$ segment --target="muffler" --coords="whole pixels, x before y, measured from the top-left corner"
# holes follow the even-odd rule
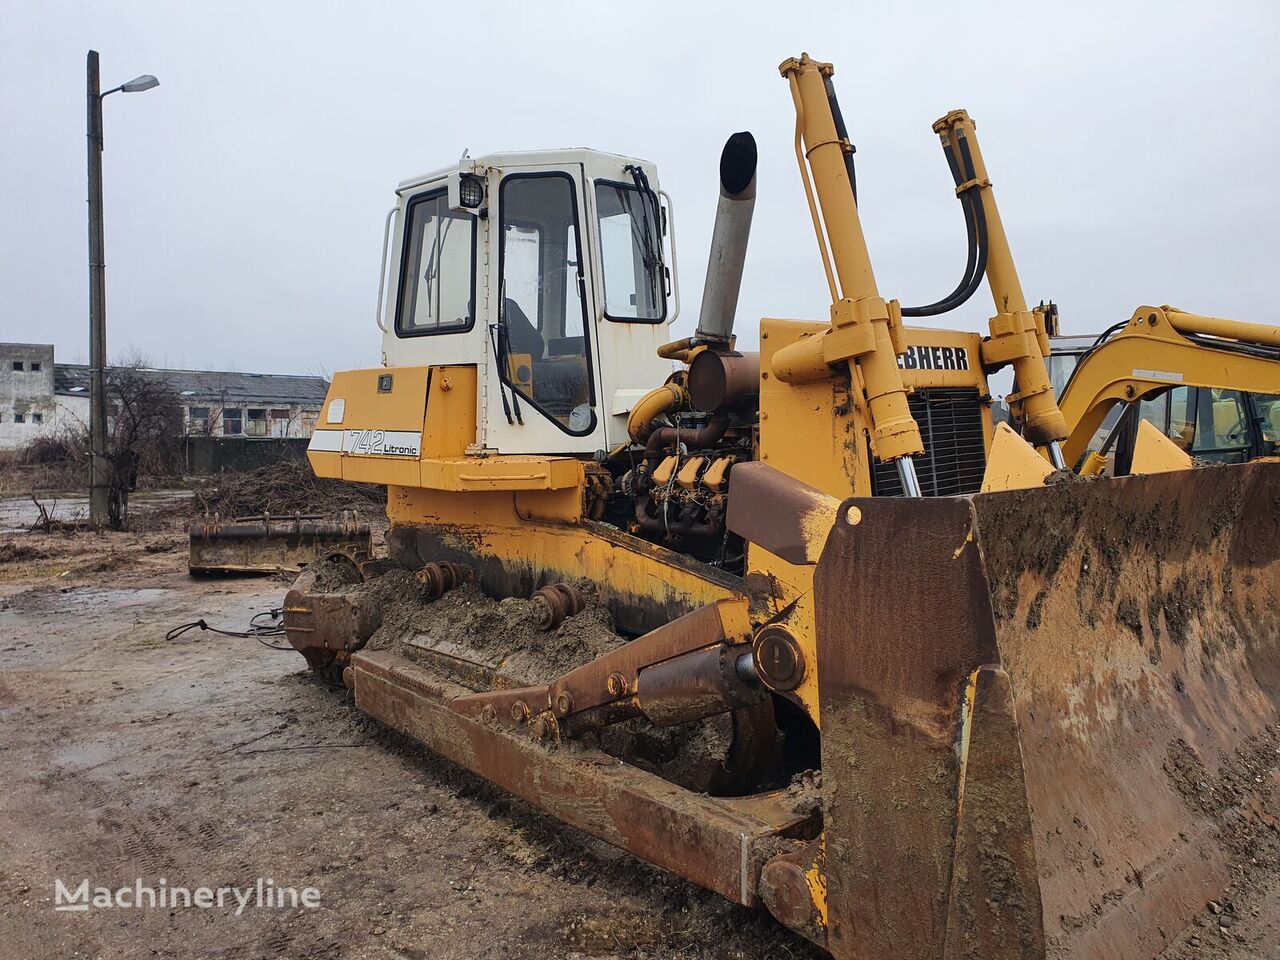
[[[693,341],[728,345],[732,336],[756,195],[757,148],[753,135],[746,131],[733,134],[725,144],[720,161],[720,192],[697,330]]]

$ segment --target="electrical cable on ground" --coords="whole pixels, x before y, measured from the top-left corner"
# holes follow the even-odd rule
[[[254,639],[270,649],[293,652],[294,648],[289,645],[270,644],[266,638],[287,636],[282,623],[283,608],[273,608],[251,616],[247,631],[232,631],[210,626],[204,619],[188,622],[174,627],[165,634],[165,641],[171,641],[194,629],[211,632],[225,637]]]

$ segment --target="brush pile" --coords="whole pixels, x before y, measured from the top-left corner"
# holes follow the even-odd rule
[[[316,477],[307,460],[288,458],[255,470],[241,473],[224,473],[197,486],[195,493],[201,512],[227,519],[268,514],[282,516],[297,513],[336,516],[346,511],[361,520],[377,519],[385,515],[386,487]]]

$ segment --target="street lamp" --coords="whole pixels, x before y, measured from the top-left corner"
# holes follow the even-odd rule
[[[107,523],[109,488],[109,477],[106,438],[105,368],[107,360],[106,347],[104,274],[105,270],[102,204],[102,158],[103,142],[102,101],[105,96],[117,92],[141,92],[157,86],[159,81],[153,75],[143,75],[105,92],[100,92],[99,53],[90,50],[87,57],[88,216],[90,299],[90,350],[91,388],[90,392],[91,472],[89,507],[90,524],[99,529]]]

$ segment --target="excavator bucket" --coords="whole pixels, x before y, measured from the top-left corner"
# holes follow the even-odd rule
[[[1232,838],[1254,811],[1248,792],[1279,784],[1276,726],[1280,702],[1280,465],[1261,462],[945,499],[846,501],[815,572],[823,778],[829,794],[824,813],[827,945],[837,958],[1153,958],[1229,885],[1238,856]]]
[[[315,515],[298,515],[278,517],[262,516],[237,518],[225,524],[216,517],[193,523],[189,529],[189,570],[193,573],[298,572],[320,557],[335,553],[367,557],[373,548],[369,524],[350,520],[326,521]]]

